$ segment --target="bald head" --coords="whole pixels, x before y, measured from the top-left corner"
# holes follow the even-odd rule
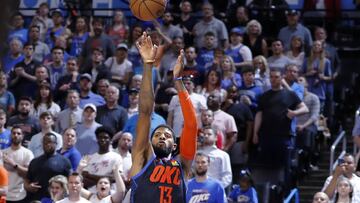
[[[314,195],[313,199],[313,203],[329,203],[329,198],[326,193],[322,192],[318,192]]]

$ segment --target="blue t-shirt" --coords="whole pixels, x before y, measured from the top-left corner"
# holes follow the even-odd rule
[[[24,56],[21,54],[19,57],[15,58],[15,59],[10,56],[10,54],[7,54],[3,59],[3,71],[7,74],[9,74],[11,70],[12,71],[16,64],[17,64],[24,60]]]
[[[7,111],[9,106],[14,106],[15,108],[15,99],[13,94],[9,91],[5,91],[1,96],[0,94],[0,108],[2,108],[5,112]]]
[[[89,33],[87,32],[81,36],[76,35],[72,37],[71,47],[70,50],[69,54],[72,56],[78,57],[81,54],[83,46],[85,42],[89,36]]]
[[[10,31],[9,38],[8,36],[8,41],[10,41],[15,38],[19,39],[24,45],[27,41],[28,33],[28,29],[22,28],[23,29],[14,30]]]
[[[0,149],[2,150],[7,148],[10,147],[11,143],[11,131],[7,129],[5,129],[5,131],[1,133],[0,134]]]
[[[209,178],[204,182],[197,182],[195,178],[192,179],[188,181],[188,187],[186,195],[186,202],[189,203],[223,203],[227,202],[225,194],[224,189],[218,181],[214,179],[210,178]]]
[[[69,159],[71,163],[73,171],[77,171],[76,170],[80,161],[82,157],[80,153],[75,147],[72,147],[66,151],[62,153],[61,152],[62,149],[57,150],[58,153],[65,157]]]
[[[250,187],[249,189],[245,191],[241,190],[239,185],[234,185],[233,188],[234,189],[230,192],[229,197],[232,201],[239,203],[258,203],[257,194],[256,189],[255,191],[254,187]]]
[[[199,66],[203,67],[207,70],[211,68],[213,64],[214,60],[214,49],[209,50],[205,48],[201,48],[198,54],[196,61],[199,65]]]

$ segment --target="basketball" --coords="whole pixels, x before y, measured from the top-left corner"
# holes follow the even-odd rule
[[[164,12],[166,7],[166,0],[130,0],[130,8],[134,16],[141,20],[146,21],[150,21],[155,19],[163,15]]]

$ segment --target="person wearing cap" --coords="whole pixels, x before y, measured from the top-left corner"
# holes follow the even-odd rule
[[[210,157],[203,153],[198,153],[195,155],[194,166],[195,177],[189,180],[187,187],[186,198],[187,202],[199,202],[218,203],[222,203],[226,202],[226,195],[224,189],[220,183],[220,182],[208,176],[207,174],[210,163]]]
[[[235,66],[237,70],[237,73],[240,73],[241,67],[252,64],[252,55],[251,51],[247,45],[242,44],[243,38],[243,36],[245,32],[245,30],[237,27],[233,28],[230,33],[230,46],[225,52],[225,54],[231,56],[234,61]]]
[[[300,15],[299,11],[292,9],[286,11],[287,21],[288,25],[280,29],[280,32],[278,33],[278,37],[284,44],[284,46],[285,50],[289,50],[292,36],[295,35],[299,36],[303,40],[304,44],[305,53],[308,53],[310,50],[313,42],[312,38],[311,33],[308,28],[303,25],[299,22]]]
[[[62,136],[54,131],[53,131],[52,127],[54,124],[54,119],[53,115],[49,112],[44,112],[40,114],[39,118],[40,122],[41,130],[40,132],[32,136],[32,137],[29,143],[28,148],[29,149],[33,152],[34,156],[34,157],[38,157],[44,153],[42,143],[43,145],[42,140],[45,134],[50,133],[54,134],[56,136],[57,142],[56,148],[57,150],[61,148],[62,146]]]
[[[91,103],[95,105],[96,106],[104,105],[105,103],[105,101],[103,97],[99,95],[92,92],[92,84],[91,75],[87,73],[85,73],[80,76],[80,107],[84,107],[86,104]]]
[[[224,23],[220,20],[214,17],[214,8],[212,4],[208,2],[202,5],[202,8],[203,18],[197,23],[195,25],[192,32],[194,36],[194,43],[197,48],[205,47],[204,46],[204,42],[205,44],[204,38],[206,33],[210,31],[214,32],[215,34],[215,47],[219,47],[223,48],[227,47],[228,43],[228,32],[226,27]]]
[[[237,202],[245,202],[258,203],[257,193],[254,187],[252,179],[250,172],[246,169],[240,171],[238,180],[238,184],[236,184],[232,186],[232,190],[229,195],[229,201],[230,203]]]
[[[97,109],[95,105],[90,103],[89,103],[84,106],[84,109],[82,115],[82,121],[77,123],[74,129],[77,133],[77,141],[75,145],[76,149],[78,149],[78,150],[82,156],[92,154],[98,151],[98,148],[96,139],[95,135],[95,131],[98,127],[102,126],[101,124],[95,121],[95,120],[97,113]]]
[[[45,43],[47,43],[48,44],[50,49],[53,48],[56,38],[60,36],[64,36],[67,38],[71,36],[71,32],[67,27],[63,26],[64,20],[64,12],[60,9],[56,9],[52,11],[51,10],[51,15],[54,25],[53,27],[49,28],[48,29],[45,38]]]
[[[104,64],[108,67],[111,73],[111,84],[114,85],[119,88],[120,87],[124,85],[127,85],[129,81],[133,71],[132,70],[132,63],[127,59],[127,55],[128,47],[125,43],[121,43],[119,44],[118,44],[116,49],[115,56],[111,57],[106,60]]]

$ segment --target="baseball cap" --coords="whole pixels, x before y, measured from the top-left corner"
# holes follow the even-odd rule
[[[90,108],[95,112],[97,112],[97,109],[95,105],[91,103],[89,103],[85,105],[83,109],[85,110],[86,108]]]
[[[245,30],[241,28],[235,27],[236,28],[232,28],[230,33],[232,34],[233,33],[239,35],[243,35],[245,32]]]
[[[80,76],[80,80],[84,79],[88,79],[90,82],[92,78],[90,74],[86,73],[85,73]]]
[[[52,10],[51,12],[51,16],[52,16],[56,13],[60,14],[60,16],[64,17],[64,14],[62,10],[57,8],[57,9]]]
[[[117,45],[117,50],[122,49],[123,49],[127,51],[128,50],[128,46],[124,43],[121,43]]]
[[[299,14],[297,10],[293,9],[289,9],[291,10],[286,10],[285,13],[287,15],[298,15]]]

